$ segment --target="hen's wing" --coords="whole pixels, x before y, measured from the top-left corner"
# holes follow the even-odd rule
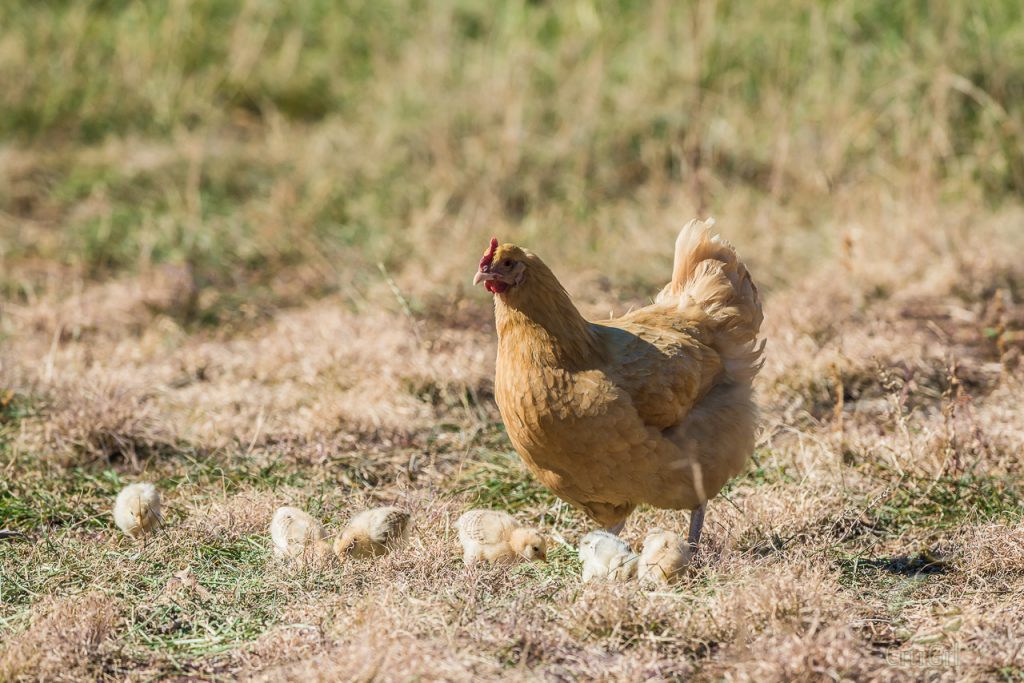
[[[609,351],[609,363],[605,370],[615,384],[628,393],[638,414],[645,425],[664,430],[679,423],[722,375],[722,362],[715,351],[700,341],[701,330],[680,318],[675,308],[655,305],[641,309],[616,320],[594,325]]]

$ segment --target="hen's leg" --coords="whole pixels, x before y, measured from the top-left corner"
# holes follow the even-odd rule
[[[607,528],[608,532],[616,536],[618,536],[624,528],[626,523],[625,518],[617,524],[611,527]]]
[[[690,523],[688,541],[692,553],[696,551],[698,543],[701,533],[705,514],[706,502],[691,511]]]

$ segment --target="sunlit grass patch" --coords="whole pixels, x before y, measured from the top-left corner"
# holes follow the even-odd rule
[[[0,481],[0,517],[9,528],[26,531],[51,530],[62,527],[73,527],[77,529],[95,529],[108,527],[111,523],[110,517],[113,497],[128,482],[112,470],[97,472],[79,470],[69,470],[64,472],[40,471],[34,476],[25,473],[17,479]]]
[[[1021,489],[1021,482],[1015,478],[965,475],[958,477],[947,476],[931,479],[920,477],[899,477],[886,495],[874,500],[865,511],[875,527],[897,535],[911,529],[920,528],[947,530],[965,522],[978,523],[997,521],[1015,521],[1024,517],[1024,493]]]
[[[465,464],[453,494],[470,494],[469,505],[474,507],[495,508],[516,512],[521,511],[536,512],[556,505],[559,501],[552,493],[540,485],[530,474],[514,452],[491,452],[482,454],[482,458]]]
[[[278,603],[284,596],[279,587],[272,584],[267,565],[269,556],[264,539],[251,537],[215,545],[200,543],[187,553],[167,565],[162,561],[144,569],[155,578],[146,592],[135,597],[141,603],[126,625],[126,635],[138,646],[163,653],[198,655],[219,653],[253,640],[273,624],[279,614]],[[186,567],[192,581],[174,585],[173,580]],[[154,576],[151,572],[160,567]]]

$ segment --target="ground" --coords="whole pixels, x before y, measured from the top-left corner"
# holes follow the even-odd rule
[[[793,7],[788,3],[402,3],[119,2],[37,3],[25,0],[0,8],[0,76],[9,84],[0,118],[0,630],[0,680],[94,680],[1024,680],[1024,368],[1024,88],[1024,25],[1015,2],[951,3],[924,13],[882,1]],[[597,320],[647,303],[669,277],[674,232],[695,215],[713,215],[749,266],[765,302],[766,365],[756,383],[763,423],[750,466],[710,505],[700,554],[679,586],[657,592],[627,585],[581,584],[575,544],[591,525],[533,481],[511,449],[492,398],[496,342],[489,296],[469,285],[492,233],[544,256],[585,314]],[[413,514],[409,545],[376,562],[282,564],[271,556],[268,524],[277,505],[304,507],[335,533],[354,512],[374,504],[400,504]],[[502,508],[545,529],[553,540],[548,563],[496,568],[464,568],[451,523],[473,505]],[[121,486],[153,480],[164,494],[166,527],[142,543],[114,528],[110,509]],[[640,508],[623,533],[634,546],[653,525],[686,530],[687,514]]]

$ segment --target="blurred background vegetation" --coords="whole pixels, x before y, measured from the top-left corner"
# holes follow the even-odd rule
[[[138,275],[166,263],[183,268],[198,292],[212,292],[189,317],[218,324],[245,302],[259,310],[337,292],[357,307],[373,300],[384,266],[419,311],[458,295],[491,233],[529,245],[562,268],[590,266],[625,287],[650,287],[667,274],[673,230],[697,212],[725,218],[726,232],[749,250],[768,287],[780,286],[841,246],[852,224],[911,216],[921,205],[998,212],[1024,192],[1024,21],[1019,0],[908,2],[877,0],[718,2],[544,0],[310,0],[282,3],[271,0],[8,0],[0,5],[0,82],[5,83],[0,118],[0,288],[7,299],[23,301],[82,282]]]

